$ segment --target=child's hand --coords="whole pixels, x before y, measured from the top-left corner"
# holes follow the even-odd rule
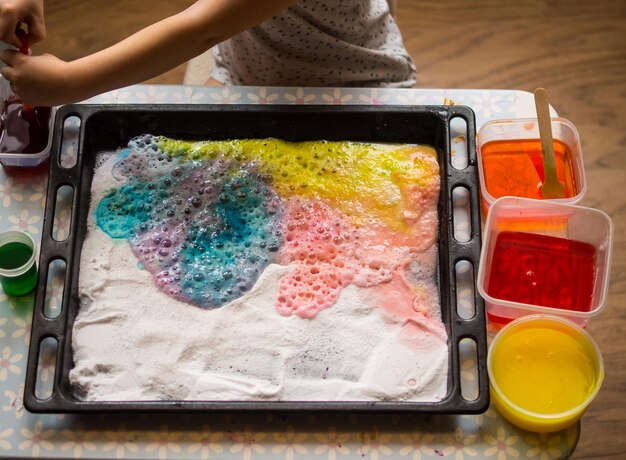
[[[28,44],[29,46],[44,39],[46,35],[43,0],[0,0],[0,40],[1,40],[18,48],[22,45],[16,33],[19,23],[25,23],[28,29]]]
[[[23,101],[35,106],[49,106],[72,100],[79,100],[81,95],[75,94],[76,87],[70,84],[71,80],[71,64],[61,60],[49,54],[38,56],[26,56],[14,50],[4,50],[0,57],[7,65],[1,69],[2,75],[9,81],[12,91],[20,97]]]

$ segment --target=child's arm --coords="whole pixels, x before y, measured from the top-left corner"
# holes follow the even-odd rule
[[[65,62],[51,55],[35,56],[24,56],[12,50],[5,50],[0,57],[8,65],[2,69],[2,74],[9,80],[14,91],[25,101],[33,105],[56,105],[78,101],[109,90],[137,83],[160,74],[198,55],[216,44],[273,16],[291,4],[295,0],[199,0],[186,10],[143,29],[130,37],[104,50],[71,62]]]

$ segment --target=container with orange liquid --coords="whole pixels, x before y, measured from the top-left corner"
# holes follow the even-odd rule
[[[544,179],[543,159],[537,119],[515,119],[513,120],[494,120],[483,125],[477,135],[477,151],[483,210],[486,213],[495,200],[504,196],[511,196],[536,199],[544,199],[540,190]],[[586,190],[586,185],[580,141],[577,131],[572,123],[562,118],[552,118],[552,126],[557,177],[563,186],[565,193],[564,198],[549,200],[571,204],[575,204],[581,200]]]

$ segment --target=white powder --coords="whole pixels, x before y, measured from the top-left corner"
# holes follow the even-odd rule
[[[291,268],[273,264],[267,267],[253,288],[243,296],[220,308],[205,310],[168,297],[155,286],[151,274],[140,268],[126,240],[113,240],[96,226],[92,210],[88,219],[88,234],[82,249],[79,287],[81,306],[73,330],[74,369],[70,371],[70,379],[81,398],[98,401],[121,400],[260,400],[325,401],[389,400],[438,401],[447,394],[448,356],[447,336],[439,320],[439,305],[432,305],[431,318],[420,325],[424,332],[417,345],[400,339],[408,325],[388,316],[375,304],[370,290],[351,285],[344,289],[335,305],[321,312],[313,319],[280,315],[275,306],[278,279]],[[120,185],[111,176],[112,158],[95,172],[92,189],[93,202],[98,203],[107,190]]]

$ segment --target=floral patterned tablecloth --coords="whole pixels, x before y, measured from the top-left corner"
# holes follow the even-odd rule
[[[0,290],[0,457],[103,458],[207,458],[236,459],[303,458],[320,459],[365,458],[369,459],[404,458],[412,460],[438,458],[465,459],[498,459],[536,458],[542,460],[567,457],[572,453],[579,436],[580,425],[552,434],[537,434],[521,430],[508,423],[492,407],[480,415],[287,414],[259,413],[252,414],[176,413],[78,415],[66,414],[32,414],[24,409],[22,401],[34,296],[10,298]],[[138,85],[101,95],[88,101],[93,103],[333,104],[420,105],[467,105],[475,111],[477,128],[490,119],[534,117],[534,104],[532,94],[513,90],[369,89],[158,86]],[[20,229],[40,238],[46,194],[46,171],[14,175],[0,169],[0,230]],[[54,351],[43,348],[37,380],[43,385],[52,381],[54,373]],[[458,276],[469,286],[459,291],[459,308],[471,308],[472,291],[469,267],[460,266]],[[470,393],[475,388],[475,363],[470,352],[463,359],[461,378]],[[456,230],[460,236],[470,228],[463,214],[464,196],[455,197],[461,211],[455,212]],[[48,295],[52,300],[61,288],[62,278],[51,276],[47,287]],[[55,218],[55,232],[66,232],[67,217],[61,212]],[[68,156],[75,153],[76,145],[70,142],[64,147]],[[463,141],[460,135],[453,139],[453,152]],[[60,308],[53,300],[47,308],[54,310]]]

